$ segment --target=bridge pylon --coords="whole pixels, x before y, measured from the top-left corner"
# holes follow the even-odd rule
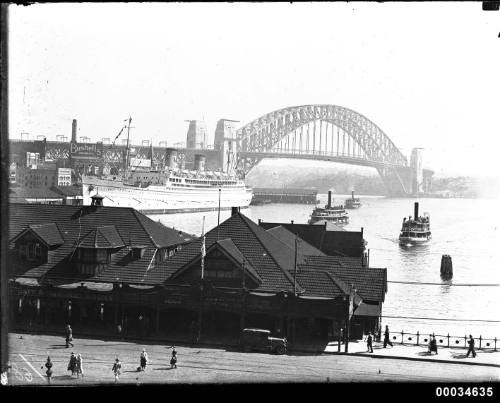
[[[405,197],[414,194],[413,186],[414,178],[413,170],[409,167],[378,167],[377,170],[384,184],[388,196],[393,197]]]

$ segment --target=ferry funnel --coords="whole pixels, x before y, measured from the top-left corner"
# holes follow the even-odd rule
[[[418,217],[419,208],[419,204],[420,203],[416,202],[414,204],[414,219],[416,220]]]
[[[332,196],[332,192],[330,189],[328,192],[328,208],[331,208],[332,203],[332,199],[331,194]]]

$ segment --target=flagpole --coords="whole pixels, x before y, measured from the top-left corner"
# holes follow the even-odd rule
[[[294,270],[294,296],[296,296],[297,295],[296,286],[297,266],[297,248],[298,236],[296,233],[295,242],[295,251]]]
[[[245,279],[246,265],[245,261],[243,258],[242,265],[243,274],[242,281],[242,287],[244,291],[245,289]]]
[[[202,233],[202,237],[201,256],[201,279],[205,278],[204,277],[204,266],[205,248],[205,237],[204,232],[205,216],[203,216]]]
[[[221,188],[219,188],[219,192],[218,209],[218,213],[217,230],[217,240],[219,240],[219,234],[220,216],[220,211],[221,193]]]
[[[123,179],[127,180],[128,169],[129,159],[129,151],[130,133],[130,126],[132,119],[130,115],[129,116],[127,130],[127,140],[126,157],[125,174],[125,178]]]

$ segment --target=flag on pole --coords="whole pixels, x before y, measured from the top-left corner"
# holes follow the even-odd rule
[[[205,221],[205,216],[203,216],[202,235],[201,254],[201,277],[203,280],[204,276],[204,259],[206,254],[205,245],[204,225]]]

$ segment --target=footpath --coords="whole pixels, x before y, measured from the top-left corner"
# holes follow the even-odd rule
[[[373,345],[373,353],[367,352],[367,346],[365,341],[351,341],[348,346],[349,352],[344,352],[345,346],[341,344],[341,352],[338,353],[338,343],[329,343],[322,353],[327,354],[345,354],[370,357],[375,358],[384,358],[432,361],[471,365],[478,365],[500,367],[500,350],[495,351],[491,349],[482,350],[476,349],[476,357],[474,358],[470,355],[466,358],[467,348],[448,347],[438,348],[438,354],[434,353],[429,353],[427,345],[418,345],[398,344],[394,343],[392,347],[388,345],[385,349],[382,342],[375,342]]]
[[[311,354],[315,355],[326,354],[354,355],[382,359],[387,358],[412,360],[447,363],[496,367],[500,368],[500,349],[476,349],[476,357],[466,357],[467,349],[458,347],[438,347],[438,354],[428,352],[428,345],[421,345],[393,343],[392,347],[383,348],[383,342],[373,342],[373,353],[368,353],[365,340],[349,341],[348,353],[345,353],[345,345],[341,344],[339,353],[338,348],[338,342],[306,344],[291,346],[289,353],[293,355]],[[77,332],[73,336],[92,339],[113,340],[118,340],[130,342],[141,342],[145,344],[165,343],[167,345],[175,344],[181,346],[196,346],[237,349],[229,340],[225,341],[218,337],[205,337],[202,343],[194,343],[184,336],[168,337],[122,338],[110,335],[82,335]],[[31,334],[60,335],[64,339],[63,332],[39,331]],[[32,332],[18,332],[22,334],[28,334]]]

